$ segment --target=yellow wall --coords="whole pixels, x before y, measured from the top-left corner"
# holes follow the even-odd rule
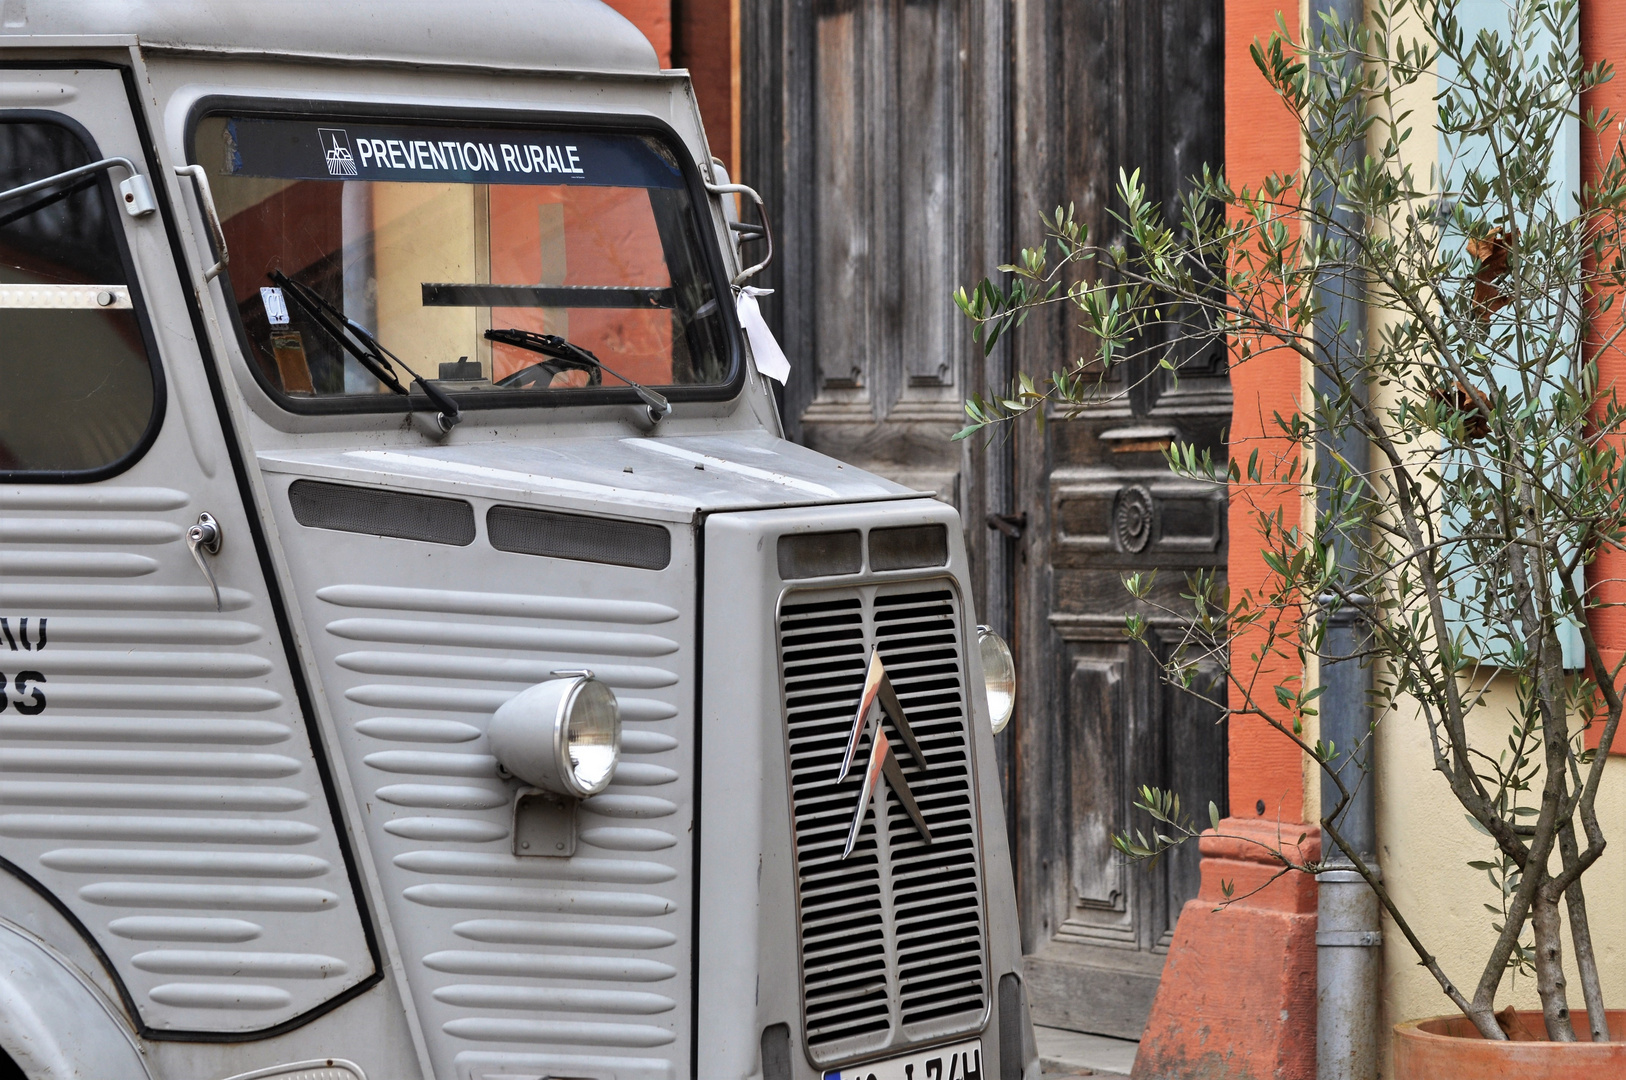
[[[1399,908],[1448,975],[1471,997],[1496,936],[1491,924],[1498,921],[1481,905],[1498,903],[1498,892],[1483,873],[1466,867],[1467,860],[1494,858],[1493,842],[1473,829],[1442,776],[1435,772],[1423,718],[1404,714],[1380,723],[1377,742],[1377,829],[1383,873]],[[1612,1008],[1626,1008],[1626,854],[1626,759],[1617,756],[1606,773],[1599,800],[1600,822],[1611,844],[1600,861],[1583,878],[1593,939],[1598,955],[1606,1002]],[[1391,921],[1384,919],[1384,1003],[1387,1023],[1455,1011]],[[1511,679],[1496,678],[1485,706],[1475,715],[1471,733],[1478,745],[1492,752],[1505,743],[1508,711],[1518,705]],[[1498,1007],[1540,1008],[1533,978],[1505,974],[1497,1002]],[[1580,1009],[1583,1003],[1566,929],[1565,954],[1571,1008]]]
[[[1494,844],[1471,826],[1443,777],[1435,771],[1425,721],[1412,705],[1381,720],[1375,742],[1378,855],[1384,879],[1402,913],[1451,979],[1471,997],[1496,936],[1491,924],[1501,921],[1483,908],[1500,900],[1485,873],[1467,867],[1468,860],[1495,858]],[[1607,773],[1599,801],[1600,820],[1612,846],[1583,879],[1607,1005],[1626,1009],[1626,758],[1616,758]],[[1389,917],[1385,914],[1383,992],[1385,1038],[1394,1022],[1456,1011]],[[1434,114],[1435,80],[1427,77],[1396,102],[1397,111],[1411,110],[1416,131],[1406,146],[1419,183],[1427,186],[1438,155],[1438,142],[1426,123]],[[1471,732],[1478,747],[1493,755],[1504,746],[1516,695],[1511,680],[1495,677],[1484,705],[1472,717]],[[1504,974],[1496,1007],[1540,1008],[1533,978]],[[1565,956],[1571,1008],[1583,1008],[1580,985],[1575,976],[1573,950],[1566,933]],[[1316,812],[1315,779],[1308,778],[1307,813]],[[1384,313],[1373,310],[1368,331],[1375,335],[1382,326]]]

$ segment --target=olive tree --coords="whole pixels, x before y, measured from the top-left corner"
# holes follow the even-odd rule
[[[1579,61],[1577,0],[1507,0],[1503,25],[1466,30],[1459,0],[1371,0],[1364,25],[1322,18],[1297,35],[1285,26],[1251,48],[1254,65],[1299,124],[1302,167],[1241,188],[1206,170],[1178,206],[1150,205],[1137,175],[1121,175],[1113,238],[1092,237],[1070,207],[1044,217],[1045,241],[956,299],[987,349],[1039,307],[1066,305],[1086,332],[1092,351],[1043,376],[1020,375],[1004,396],[968,400],[965,438],[1022,420],[1075,413],[1112,392],[1100,373],[1143,351],[1174,373],[1195,339],[1225,338],[1232,363],[1311,371],[1292,414],[1268,418],[1264,444],[1220,462],[1179,443],[1165,453],[1176,474],[1229,487],[1246,506],[1269,574],[1263,587],[1232,591],[1212,572],[1188,577],[1187,632],[1162,669],[1168,681],[1200,694],[1199,666],[1223,670],[1221,708],[1266,722],[1326,773],[1320,819],[1324,840],[1354,864],[1441,989],[1487,1039],[1506,1038],[1492,1004],[1510,970],[1535,976],[1549,1039],[1571,1041],[1561,905],[1594,1041],[1609,1039],[1583,880],[1606,846],[1595,803],[1622,712],[1622,658],[1602,648],[1591,626],[1604,601],[1585,581],[1597,554],[1626,542],[1625,408],[1598,370],[1620,335],[1626,178],[1615,115],[1578,115],[1583,94],[1610,79],[1609,67]],[[1339,829],[1351,794],[1372,779],[1354,754],[1315,739],[1318,689],[1297,673],[1312,656],[1370,666],[1372,724],[1424,725],[1434,767],[1485,842],[1471,865],[1488,878],[1486,904],[1495,942],[1472,983],[1448,975],[1368,861]],[[1130,859],[1150,859],[1201,831],[1180,809],[1178,793],[1143,787],[1137,805],[1155,819],[1151,832],[1124,830],[1115,843]],[[1329,280],[1365,296],[1363,324],[1326,330]],[[1357,655],[1327,657],[1324,631],[1340,608],[1360,616]],[[1564,150],[1580,125],[1596,144],[1586,185],[1565,184]],[[1282,515],[1279,500],[1248,503],[1249,493],[1275,489],[1322,510],[1303,528]],[[1142,636],[1153,595],[1149,576],[1131,574],[1124,583],[1142,602],[1126,632]],[[1367,463],[1327,450],[1343,437],[1371,448]],[[1317,871],[1282,852],[1269,848],[1282,873]]]

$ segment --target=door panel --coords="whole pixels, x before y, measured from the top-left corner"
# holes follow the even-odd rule
[[[1097,717],[1097,722],[1068,731],[1070,746],[1057,760],[1065,771],[1071,812],[1068,816],[1071,888],[1081,911],[1123,914],[1125,907],[1124,866],[1111,850],[1110,837],[1118,822],[1119,808],[1114,797],[1123,784],[1122,738],[1124,665],[1122,656],[1098,656],[1083,643],[1068,642],[1063,664],[1070,660],[1067,703],[1069,715]],[[1095,766],[1089,772],[1071,766],[1087,761]]]
[[[1003,632],[1005,550],[987,542],[988,492],[1003,500],[1009,463],[1003,446],[949,439],[964,424],[963,399],[986,388],[988,369],[952,301],[953,290],[1005,260],[1005,0],[765,0],[741,7],[744,178],[765,196],[774,220],[777,255],[760,284],[777,290],[761,304],[794,365],[781,402],[787,433],[799,442],[951,503],[962,512],[979,592],[979,610]]]
[[[59,904],[108,962],[137,1025],[154,1038],[200,1035],[245,1037],[304,1017],[377,980],[371,937],[353,889],[350,857],[336,819],[243,502],[196,344],[188,337],[185,297],[159,214],[133,220],[120,210],[106,176],[97,181],[111,243],[122,247],[128,297],[144,330],[142,348],[164,372],[153,397],[159,427],[135,462],[104,479],[70,483],[40,472],[0,487],[0,670],[13,678],[8,700],[0,704],[0,849],[5,868]],[[120,70],[78,65],[71,70],[9,71],[6,79],[67,85],[52,113],[27,113],[87,132],[89,156],[126,156],[149,172]],[[220,585],[219,607],[184,538],[203,511],[217,518],[224,538],[218,555],[206,556]],[[44,302],[17,291],[0,293],[0,334],[28,322]],[[67,380],[85,368],[66,339],[40,358]],[[15,247],[0,248],[0,281],[27,282],[34,273]],[[88,414],[71,410],[61,420],[68,438]],[[72,388],[93,402],[98,385]],[[0,123],[25,118],[0,109]]]
[[[399,470],[364,473],[346,459],[356,489],[307,478],[332,466],[263,454],[260,461],[353,788],[368,809],[364,827],[431,1057],[445,1075],[592,1076],[614,1059],[617,1078],[652,1080],[690,1075],[694,797],[696,552],[688,529],[671,529],[671,562],[661,570],[496,549],[491,542],[492,510],[542,519],[513,504],[401,490],[416,485]],[[500,769],[485,732],[492,714],[518,692],[567,670],[593,670],[619,698],[623,755],[607,790],[572,807],[568,832],[576,854],[532,849],[525,822],[539,820],[547,805]],[[364,489],[394,521],[410,521],[427,496],[469,514],[470,532],[454,539],[376,535],[295,505],[299,485],[338,506]],[[523,473],[545,489],[549,478],[534,458]],[[520,791],[528,793],[539,817],[522,810]]]
[[[1151,868],[1126,865],[1110,846],[1113,831],[1151,824],[1131,807],[1136,788],[1149,784],[1173,789],[1201,817],[1211,799],[1225,812],[1225,740],[1222,714],[1161,684],[1156,670],[1180,636],[1185,573],[1225,567],[1224,489],[1172,478],[1160,452],[1170,442],[1192,443],[1223,460],[1231,404],[1222,349],[1181,346],[1172,334],[1105,378],[1103,401],[1075,415],[1053,414],[1043,430],[1023,424],[1016,435],[1016,505],[1030,509],[1024,548],[1029,572],[1016,576],[1022,706],[1016,722],[1015,787],[1019,892],[1035,1022],[1124,1037],[1140,1037],[1177,916],[1197,888],[1197,852],[1180,850]],[[1219,166],[1222,140],[1221,4],[1216,0],[1101,0],[1088,4],[1019,0],[1015,6],[1015,220],[1017,245],[1038,240],[1039,214],[1073,203],[1098,243],[1118,240],[1113,211],[1119,170],[1141,170],[1152,200],[1170,206],[1205,162]],[[1037,314],[1014,338],[1016,368],[1038,374],[1092,353],[1090,342],[1064,310]],[[1151,650],[1123,639],[1124,616],[1134,609],[1122,578],[1135,570],[1159,572],[1155,592],[1143,613],[1152,621]],[[1179,377],[1156,366],[1171,352]]]

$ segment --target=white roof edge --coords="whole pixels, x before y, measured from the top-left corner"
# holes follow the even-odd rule
[[[661,72],[653,46],[633,24],[599,0],[461,0],[453,5],[441,0],[347,0],[280,0],[276,3],[247,3],[242,0],[31,0],[17,8],[23,24],[0,26],[0,51],[17,46],[53,47],[129,45],[135,39],[151,50],[242,58],[255,55],[324,61],[361,59],[381,63],[581,74],[657,75]]]
[[[689,78],[687,70],[656,69],[644,70],[525,65],[505,62],[499,64],[444,58],[380,56],[216,46],[205,46],[104,37],[100,39],[82,38],[49,38],[55,48],[71,47],[75,44],[95,40],[100,45],[126,45],[137,48],[148,55],[257,62],[392,68],[428,69],[528,76],[550,76],[565,79],[647,80],[660,81]],[[0,51],[11,44],[0,35]]]

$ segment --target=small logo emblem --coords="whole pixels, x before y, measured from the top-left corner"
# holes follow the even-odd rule
[[[318,134],[323,146],[328,173],[333,176],[357,176],[357,170],[347,133],[344,129],[318,128]]]
[[[838,781],[844,781],[850,773],[865,731],[874,718],[874,736],[864,777],[861,795],[851,826],[842,858],[850,857],[872,798],[879,803],[879,780],[883,776],[927,843],[932,843],[931,833],[916,802],[884,728],[882,714],[889,718],[917,764],[924,769],[927,764],[876,649],[872,649],[863,694],[860,701]]]

